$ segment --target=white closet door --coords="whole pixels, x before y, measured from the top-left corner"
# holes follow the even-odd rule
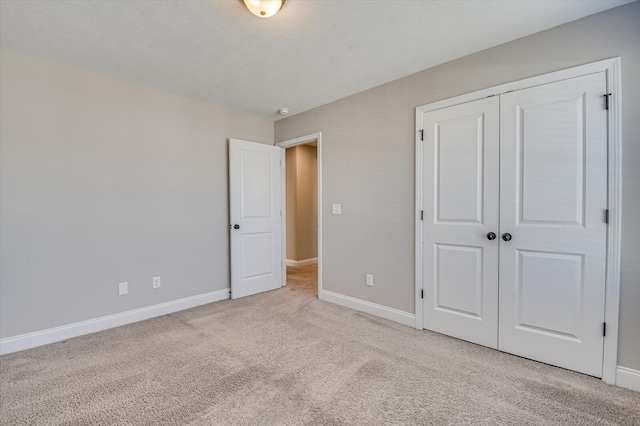
[[[423,228],[424,278],[424,328],[494,348],[497,348],[498,314],[498,239],[488,240],[488,233],[498,234],[499,144],[499,99],[492,97],[423,114],[424,142],[424,224]]]
[[[281,220],[282,183],[281,148],[274,146],[238,140],[230,138],[229,151],[229,168],[231,235],[231,295],[233,299],[250,295],[282,287],[282,235]]]
[[[500,240],[500,309],[499,350],[600,377],[602,372],[606,237],[605,210],[607,206],[607,117],[605,106],[606,80],[604,72],[500,95],[501,140],[500,145],[500,236],[512,235],[511,241]]]

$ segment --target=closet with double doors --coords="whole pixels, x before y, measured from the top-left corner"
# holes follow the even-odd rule
[[[602,377],[607,241],[607,97],[607,80],[605,71],[510,92],[423,113],[422,234],[423,323],[424,328],[517,355],[596,376]]]

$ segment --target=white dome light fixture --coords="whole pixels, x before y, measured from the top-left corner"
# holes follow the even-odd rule
[[[268,18],[274,16],[285,4],[286,0],[243,0],[244,3],[248,10],[256,16],[263,18]]]

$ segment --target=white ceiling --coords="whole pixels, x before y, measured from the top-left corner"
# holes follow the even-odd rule
[[[281,12],[271,19],[260,19],[250,14],[239,0],[173,1],[169,0],[81,1],[54,0],[50,1],[2,0],[0,4],[0,46],[63,62],[228,107],[278,118],[277,109],[286,107],[294,114],[469,54],[626,3],[632,0],[499,1],[289,0]]]

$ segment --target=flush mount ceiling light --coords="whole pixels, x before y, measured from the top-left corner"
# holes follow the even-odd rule
[[[286,0],[243,0],[245,5],[251,13],[261,18],[268,18],[276,14],[285,4]]]

